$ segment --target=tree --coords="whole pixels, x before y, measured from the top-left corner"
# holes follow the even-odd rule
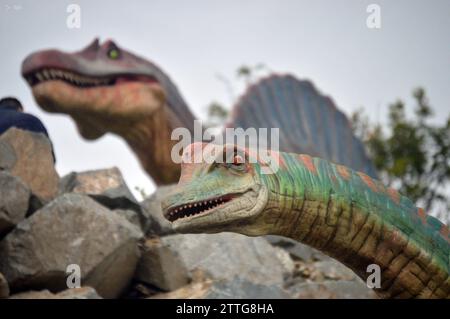
[[[254,82],[255,78],[258,78],[258,73],[262,72],[260,71],[268,70],[268,69],[265,64],[261,63],[259,63],[254,66],[243,65],[238,68],[236,72],[238,78],[244,79],[245,82],[247,87],[251,85]]]
[[[426,96],[424,89],[418,88],[413,91],[413,96],[416,104],[413,118],[408,118],[405,113],[405,106],[401,99],[389,105],[388,125],[386,129],[379,124],[374,125],[369,122],[368,118],[361,109],[352,114],[351,120],[355,133],[366,145],[368,153],[380,174],[381,180],[387,185],[395,188],[415,202],[419,206],[432,213],[442,220],[448,223],[450,219],[450,192],[448,188],[450,179],[450,115],[443,125],[430,124],[429,120],[434,114]]]
[[[208,105],[207,110],[207,120],[205,124],[205,127],[217,127],[222,126],[225,122],[228,116],[229,112],[227,108],[220,103],[219,102],[213,101]]]
[[[222,104],[216,101],[213,101],[206,107],[207,111],[207,120],[204,127],[218,127],[224,124],[229,114],[229,109]],[[261,72],[269,70],[263,63],[259,63],[253,66],[246,65],[242,65],[236,69],[236,77],[244,81],[246,87],[248,87],[261,77]],[[231,81],[222,75],[218,75],[218,79],[225,84],[228,91],[232,92],[232,86]],[[232,98],[235,100],[235,97]]]

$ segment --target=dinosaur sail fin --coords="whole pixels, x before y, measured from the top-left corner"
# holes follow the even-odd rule
[[[323,158],[330,161],[348,166],[356,170],[364,172],[369,176],[376,177],[377,173],[372,163],[367,156],[362,142],[354,136],[348,118],[335,105],[329,97],[323,95],[317,91],[311,82],[304,80],[299,80],[291,75],[272,75],[250,86],[234,107],[227,127],[241,128],[245,129],[252,128],[279,128],[279,150],[285,152],[304,153]]]

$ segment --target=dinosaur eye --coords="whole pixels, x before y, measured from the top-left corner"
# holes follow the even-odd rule
[[[114,60],[119,58],[120,54],[118,49],[117,48],[113,48],[108,51],[108,56],[109,58]]]
[[[242,156],[238,155],[235,155],[233,159],[233,165],[240,165],[244,164],[244,158],[243,160]]]
[[[241,155],[234,155],[232,162],[225,163],[225,166],[230,169],[232,169],[236,171],[240,171],[241,172],[246,170],[246,167],[244,159]]]

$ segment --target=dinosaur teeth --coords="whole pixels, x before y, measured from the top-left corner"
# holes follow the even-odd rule
[[[169,220],[173,222],[174,221],[181,218],[190,217],[204,213],[208,213],[211,210],[222,205],[228,201],[232,200],[232,196],[224,196],[222,197],[216,198],[193,203],[189,203],[181,205],[169,210],[166,215]]]
[[[69,71],[57,69],[45,69],[38,71],[28,77],[30,80],[30,84],[34,84],[50,80],[61,80],[73,85],[83,87],[89,87],[96,86],[113,84],[114,80],[110,78],[106,78],[102,77],[97,78],[88,76],[80,75]]]
[[[66,70],[59,69],[55,68],[45,68],[37,71],[33,73],[28,74],[25,76],[30,85],[34,85],[45,81],[54,80],[58,80],[63,81],[77,87],[86,88],[98,86],[105,86],[114,85],[118,77],[122,77],[131,81],[142,81],[147,82],[147,79],[142,79],[142,75],[130,75],[124,74],[117,77],[111,76],[112,77],[82,75]],[[149,82],[158,82],[155,78],[150,75],[143,77],[148,77]]]

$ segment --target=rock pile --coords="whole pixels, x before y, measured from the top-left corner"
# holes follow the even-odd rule
[[[160,206],[161,198],[170,190],[170,186],[161,188],[141,203],[136,200],[125,183],[119,170],[115,168],[69,174],[60,179],[54,167],[50,144],[44,135],[11,129],[0,136],[0,298],[67,299],[126,298],[373,298],[373,294],[353,273],[333,260],[310,248],[288,239],[272,236],[253,238],[231,233],[213,234],[177,234],[163,217]]]

